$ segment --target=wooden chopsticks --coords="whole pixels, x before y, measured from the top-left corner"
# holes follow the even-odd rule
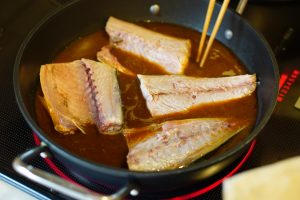
[[[200,56],[202,52],[203,47],[207,33],[207,32],[211,18],[213,11],[214,5],[215,7],[215,1],[217,0],[210,0],[208,7],[207,13],[206,14],[205,21],[202,32],[197,55],[196,62],[199,62],[200,60]]]
[[[203,66],[206,60],[210,49],[217,33],[222,22],[224,15],[229,4],[230,0],[224,0],[221,8],[214,26],[213,30],[211,34],[202,58],[201,61],[200,58],[204,44],[207,32],[215,3],[215,0],[210,0],[207,11],[202,33],[201,38],[199,45],[196,61],[198,62],[200,61],[200,67],[204,67]]]

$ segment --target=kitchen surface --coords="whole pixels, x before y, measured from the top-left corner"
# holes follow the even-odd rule
[[[237,160],[221,172],[207,180],[186,187],[178,190],[164,192],[150,191],[137,197],[129,197],[129,199],[187,199],[191,198],[200,199],[222,199],[221,188],[222,178],[250,169],[269,164],[287,158],[300,155],[300,46],[300,1],[292,1],[274,0],[254,1],[249,0],[243,16],[255,29],[262,33],[272,48],[278,62],[280,74],[279,93],[277,100],[277,105],[270,120],[246,152]],[[66,197],[30,181],[16,173],[12,167],[12,161],[18,155],[40,143],[23,118],[15,101],[12,76],[14,63],[17,52],[23,40],[36,23],[42,18],[55,9],[69,2],[68,0],[15,0],[15,1],[0,2],[0,130],[0,187],[12,191],[17,188],[26,193],[22,199],[31,199],[31,196],[38,199],[66,199]],[[70,181],[79,182],[76,178],[56,160],[37,158],[31,164]],[[115,187],[106,185],[90,185],[86,183],[86,187],[107,194],[114,193]],[[233,0],[230,6],[234,8],[238,2]],[[9,195],[0,192],[0,195]]]

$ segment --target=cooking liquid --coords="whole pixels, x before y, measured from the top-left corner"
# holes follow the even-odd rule
[[[123,107],[124,123],[124,128],[144,127],[151,124],[169,120],[180,119],[210,117],[233,117],[250,119],[252,123],[250,127],[238,134],[216,150],[203,158],[208,159],[221,153],[231,148],[245,138],[250,132],[255,121],[257,109],[256,93],[242,99],[202,106],[183,114],[176,114],[154,120],[147,109],[146,104],[139,87],[139,82],[137,78],[132,78],[118,72],[118,79],[120,88]],[[98,133],[95,127],[89,127],[88,133],[84,134],[78,131],[76,134],[64,135],[55,131],[52,121],[48,113],[41,103],[36,97],[36,111],[39,124],[46,134],[57,143],[71,152],[90,161],[117,167],[127,168],[126,157],[128,150],[125,138],[122,134],[111,136],[105,135]],[[203,77],[219,77],[224,76],[223,72],[232,72],[236,75],[247,73],[246,69],[236,56],[226,47],[217,41],[214,41],[204,67],[200,68],[198,63],[195,62],[200,36],[199,32],[180,26],[162,23],[151,22],[138,24],[150,29],[159,32],[177,37],[190,39],[192,43],[192,52],[187,69],[185,71],[185,75]],[[69,62],[77,59],[86,58],[96,60],[96,54],[101,48],[109,43],[109,38],[104,30],[92,33],[73,42],[59,53],[52,63],[63,62]],[[112,52],[123,66],[138,74],[166,74],[158,66],[130,54],[114,48]],[[41,89],[38,90],[37,97],[42,95]]]

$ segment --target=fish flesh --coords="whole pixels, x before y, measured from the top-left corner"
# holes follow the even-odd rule
[[[137,75],[140,82],[140,88],[146,101],[147,107],[153,117],[158,117],[175,113],[186,112],[193,108],[206,104],[237,99],[250,95],[256,90],[256,75],[241,75],[228,77],[212,78],[193,77],[180,75]]]
[[[77,128],[84,132],[84,126],[88,124],[93,124],[94,122],[92,115],[91,105],[88,97],[89,95],[86,89],[87,85],[87,80],[86,71],[83,66],[81,61],[77,60],[72,62],[66,63],[57,63],[42,65],[40,69],[40,80],[41,86],[44,96],[44,102],[42,102],[48,110],[54,124],[54,128],[59,132],[66,134],[70,134],[74,133]]]
[[[110,38],[110,42],[116,47],[141,57],[149,61],[159,65],[164,71],[170,74],[182,74],[187,66],[189,61],[189,58],[191,54],[191,43],[189,39],[183,39],[170,36],[159,33],[142,27],[135,24],[124,21],[113,17],[109,17],[105,29],[108,34]]]
[[[191,119],[169,121],[156,125],[135,129],[124,130],[124,134],[129,147],[129,152],[127,156],[127,163],[130,170],[141,171],[156,171],[176,169],[187,166],[198,159],[217,148],[233,136],[238,133],[249,125],[249,122],[246,120],[230,118],[197,118]]]
[[[85,59],[81,59],[86,69],[91,90],[90,90],[93,103],[97,117],[96,124],[100,132],[108,134],[115,134],[119,132],[122,127],[123,122],[122,105],[120,91],[117,78],[116,71],[114,68],[104,63],[97,62],[92,60]]]
[[[97,52],[97,59],[101,62],[105,63],[113,67],[120,72],[127,75],[132,77],[136,77],[136,74],[130,70],[121,65],[118,60],[115,56],[111,54],[110,49],[109,47],[105,46],[101,48],[101,51]]]
[[[67,63],[57,63],[42,65],[40,71],[40,81],[42,90],[44,97],[39,98],[48,111],[54,124],[54,128],[59,132],[65,134],[72,134],[78,129],[84,133],[86,126],[94,124],[96,125],[101,133],[108,134],[115,134],[120,130],[123,122],[120,93],[115,69],[105,64],[86,59],[82,59]]]

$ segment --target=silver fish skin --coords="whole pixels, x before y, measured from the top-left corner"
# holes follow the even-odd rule
[[[119,87],[115,69],[109,65],[91,60],[86,59],[65,63],[57,63],[42,65],[40,71],[40,80],[42,91],[45,97],[39,97],[41,102],[48,111],[52,119],[55,129],[62,134],[73,134],[78,129],[84,133],[87,126],[95,124],[101,133],[106,134],[115,134],[119,133],[123,123],[122,105]]]
[[[116,71],[114,68],[106,64],[87,59],[81,59],[85,67],[88,74],[88,78],[90,85],[91,91],[91,96],[94,107],[93,111],[96,115],[95,122],[100,132],[104,134],[115,134],[119,133],[120,129],[122,128],[123,120],[122,105],[120,91],[117,78]]]

